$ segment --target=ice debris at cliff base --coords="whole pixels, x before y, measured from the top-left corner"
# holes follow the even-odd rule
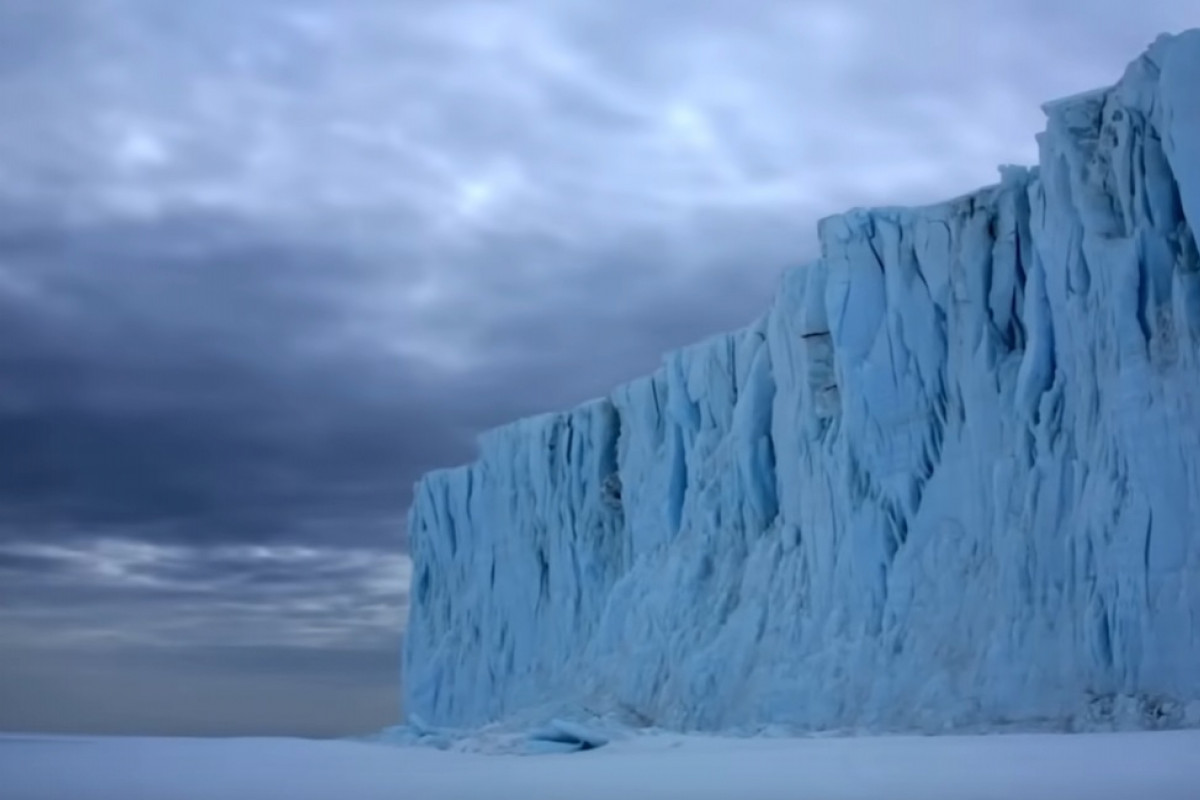
[[[635,731],[613,719],[572,720],[553,717],[535,724],[526,721],[495,723],[474,728],[449,728],[432,726],[416,715],[410,715],[406,723],[357,739],[363,741],[405,746],[416,746],[463,753],[484,753],[496,755],[542,755],[556,753],[579,753],[598,749],[616,741],[632,738]],[[636,731],[643,735],[649,731]]]
[[[545,707],[619,713],[648,726],[725,730],[778,722],[801,729],[920,730],[1009,727],[1165,727],[1200,724],[1200,266],[1193,230],[1200,217],[1200,31],[1158,39],[1114,87],[1048,104],[1038,169],[1004,168],[1001,183],[933,207],[854,210],[820,223],[821,258],[786,275],[772,309],[752,326],[667,355],[660,370],[575,410],[520,421],[482,436],[478,462],[428,475],[419,483],[409,525],[415,568],[405,659],[406,708],[439,725],[471,726]]]

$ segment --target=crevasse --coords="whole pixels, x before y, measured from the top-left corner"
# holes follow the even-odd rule
[[[435,724],[470,726],[551,706],[623,713],[643,724],[721,730],[774,722],[803,728],[934,729],[1001,726],[1200,723],[1200,263],[1192,224],[1200,219],[1200,31],[1160,38],[1115,87],[1048,104],[1038,169],[1004,168],[999,184],[933,207],[852,211],[820,223],[821,258],[787,274],[772,308],[754,325],[668,355],[659,371],[575,410],[520,421],[485,435],[475,464],[429,474],[419,483],[409,521],[415,571],[405,650],[405,708]]]

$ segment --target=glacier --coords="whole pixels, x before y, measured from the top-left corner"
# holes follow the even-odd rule
[[[642,725],[691,730],[733,730],[776,724],[807,730],[939,730],[1005,727],[1163,727],[1200,724],[1200,256],[1192,230],[1200,217],[1200,30],[1159,38],[1112,87],[1047,104],[1037,168],[1004,167],[998,184],[931,207],[858,209],[820,222],[820,258],[787,274],[769,312],[747,328],[668,354],[658,371],[573,410],[522,420],[483,435],[475,463],[429,474],[419,482],[408,520],[414,571],[404,655],[405,713],[437,725],[470,726],[553,710],[621,715]]]

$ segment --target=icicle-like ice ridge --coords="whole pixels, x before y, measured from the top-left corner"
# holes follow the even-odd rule
[[[419,484],[409,523],[415,566],[405,660],[406,708],[434,724],[471,725],[550,705],[622,712],[657,726],[720,729],[763,723],[884,729],[1056,724],[1175,724],[1200,722],[1200,261],[1190,223],[1200,220],[1200,31],[1159,39],[1114,88],[1049,104],[1038,170],[1005,168],[1000,184],[931,208],[858,210],[821,222],[821,259],[787,275],[773,307],[757,324],[667,356],[661,370],[574,411],[521,421],[485,435],[476,464],[430,474]]]

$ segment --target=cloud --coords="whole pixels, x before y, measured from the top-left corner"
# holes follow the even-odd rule
[[[412,568],[407,556],[360,549],[230,545],[208,546],[157,545],[138,540],[101,540],[84,545],[0,543],[0,641],[6,642],[6,657],[0,665],[0,730],[200,735],[279,734],[326,736],[368,731],[394,722],[399,712],[400,634]]]
[[[158,533],[213,539],[308,537],[294,522],[388,516],[395,526],[403,510],[400,485],[456,446],[455,433],[433,412],[440,395],[430,389],[420,364],[400,357],[362,356],[335,341],[347,319],[337,303],[338,278],[354,273],[353,256],[248,237],[223,245],[216,220],[183,225],[163,224],[63,230],[43,236],[48,243],[5,270],[23,281],[24,292],[0,292],[0,367],[11,386],[0,406],[0,439],[22,458],[0,462],[0,494],[5,500],[2,516],[24,524],[56,520],[77,525],[158,523]],[[347,543],[356,539],[354,529],[339,533]]]
[[[405,555],[342,547],[317,548],[293,545],[160,545],[141,540],[98,540],[81,544],[15,542],[0,545],[1,597],[0,634],[40,647],[144,647],[162,649],[210,646],[268,646],[323,649],[373,649],[398,637],[407,604],[412,564]]]
[[[1033,161],[1042,101],[1109,82],[1154,35],[1195,21],[1186,0],[1080,5],[1072,0],[713,2],[397,0],[208,0],[10,0],[0,4],[0,377],[0,562],[4,648],[36,654],[20,686],[75,651],[107,665],[203,663],[209,651],[226,666],[283,651],[311,664],[319,651],[391,652],[404,591],[374,589],[372,558],[396,575],[411,484],[423,471],[469,459],[477,432],[518,416],[576,403],[652,368],[665,350],[748,321],[765,307],[780,272],[815,253],[815,220],[853,205],[932,202],[992,180],[996,163]]]

